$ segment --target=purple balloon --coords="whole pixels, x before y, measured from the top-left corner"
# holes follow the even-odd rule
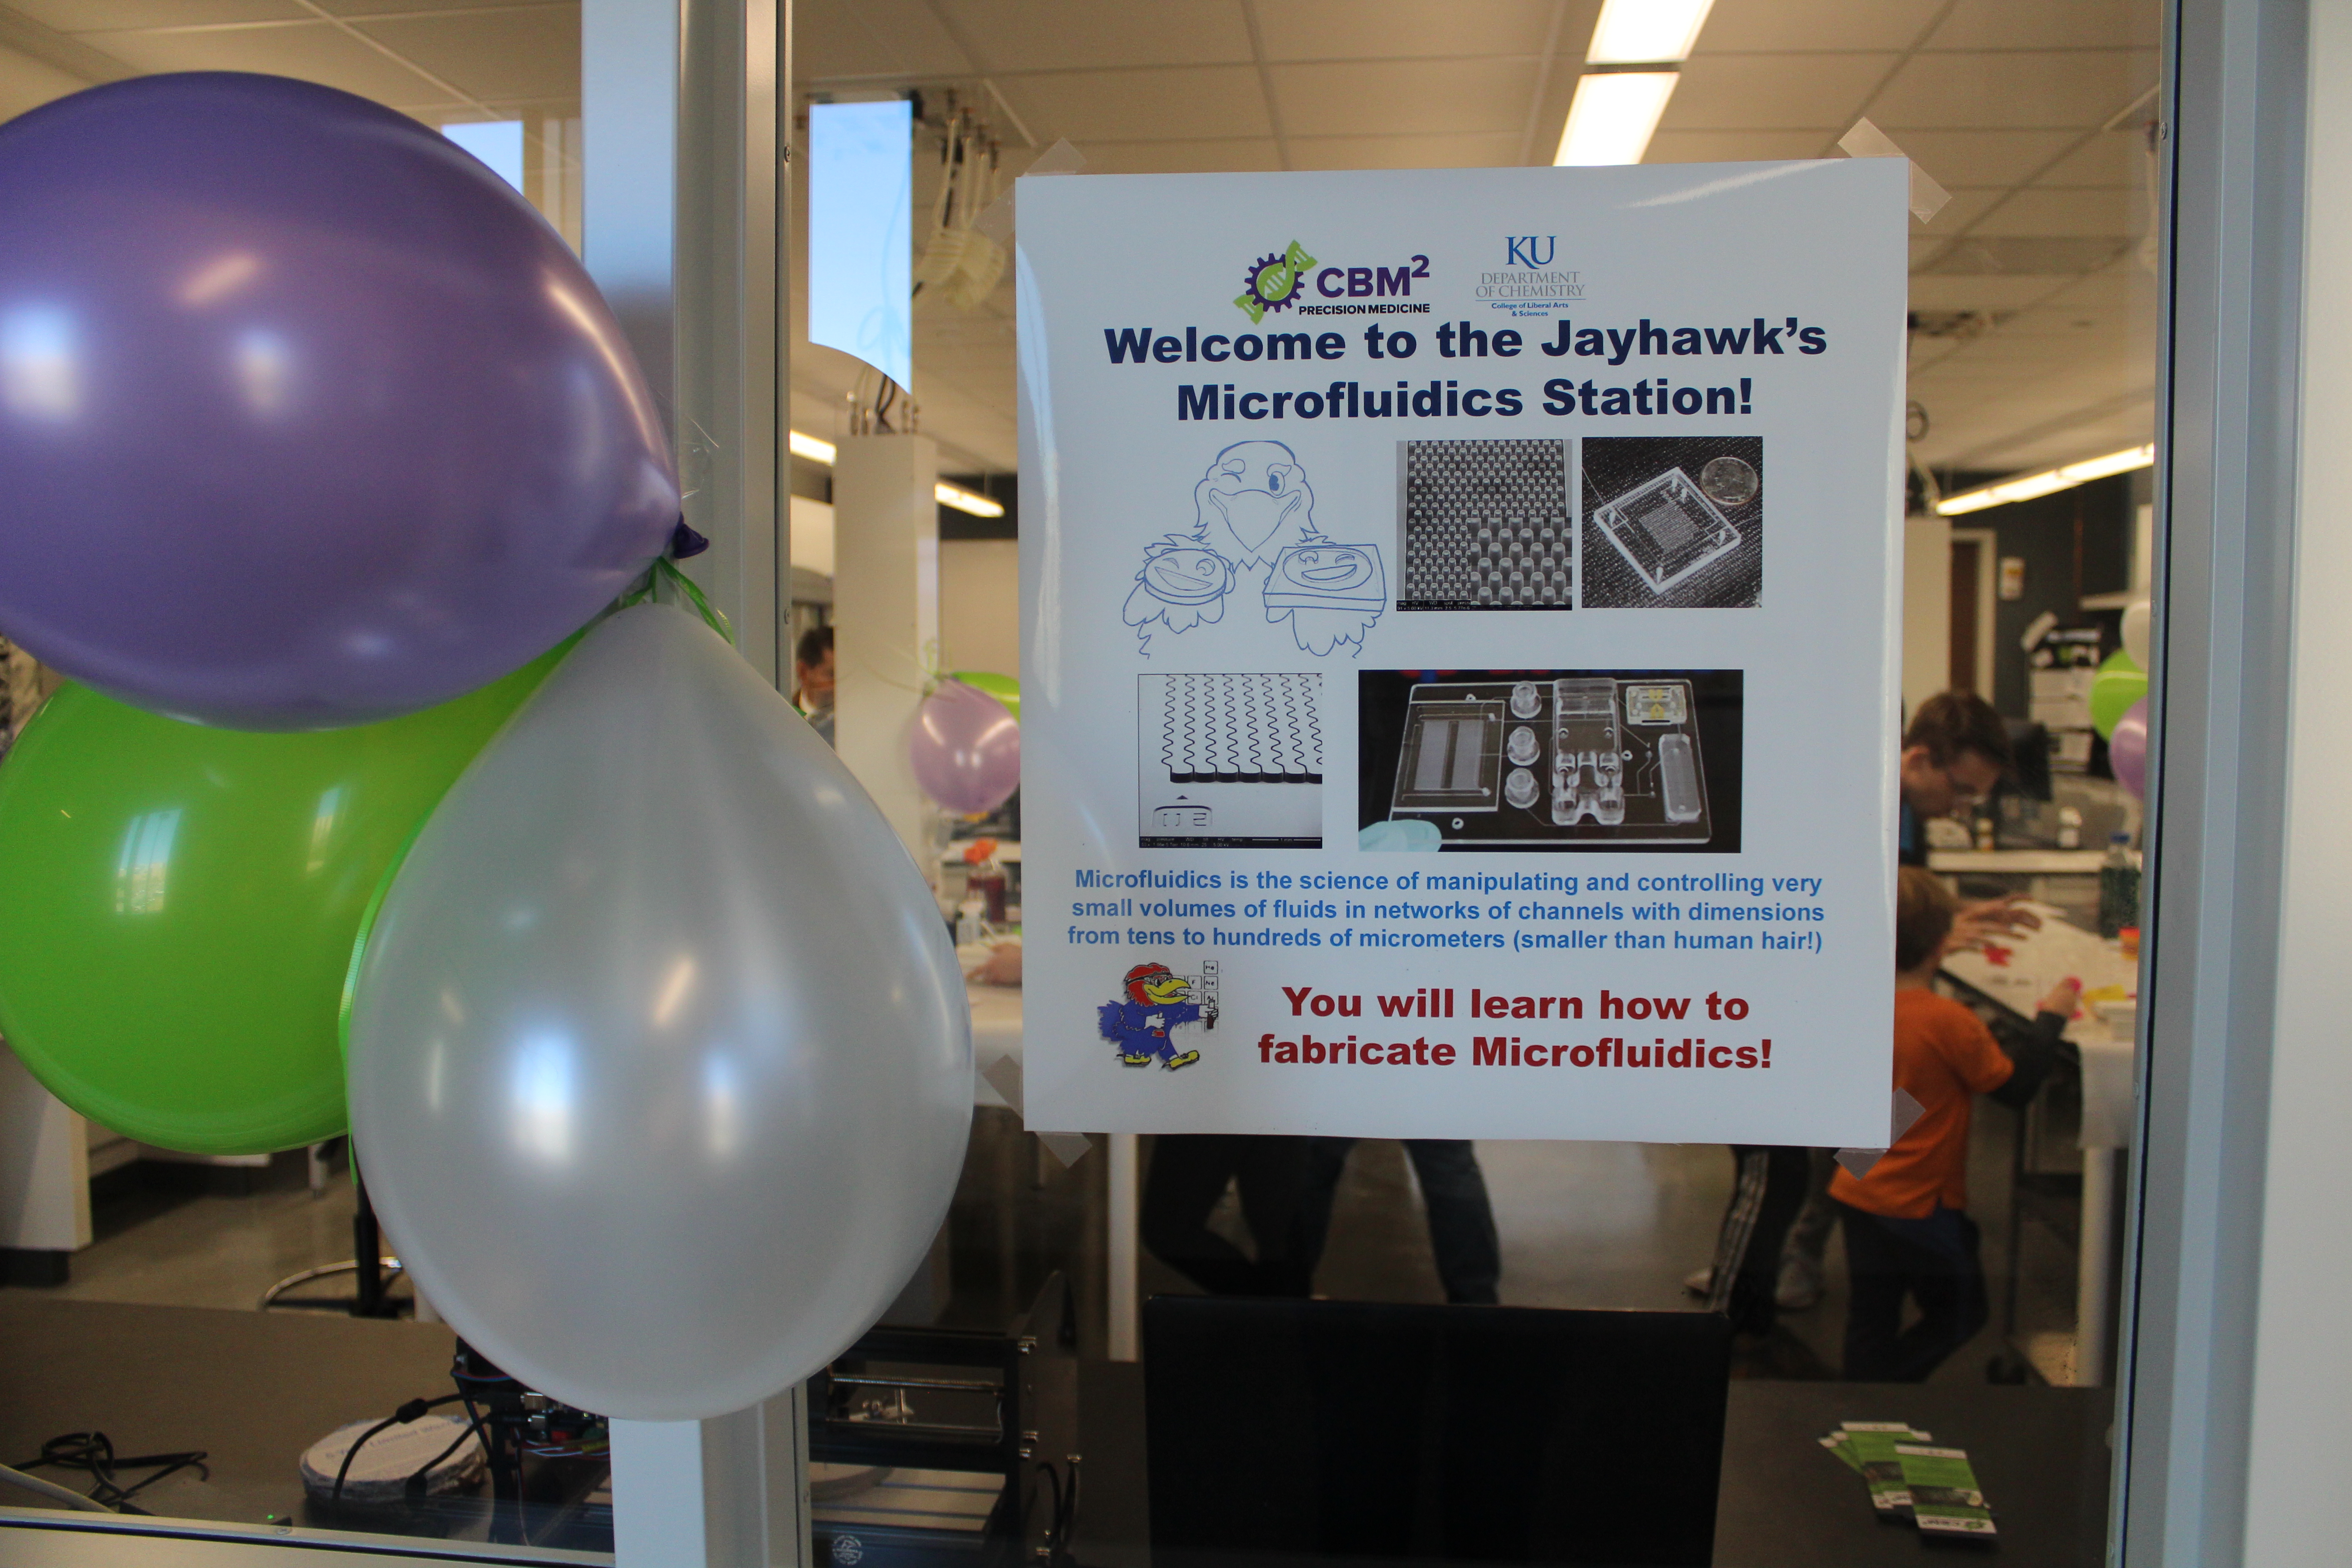
[[[680,512],[662,422],[617,324],[562,238],[504,181],[446,138],[399,113],[347,93],[278,77],[211,72],[143,77],[70,95],[0,126],[0,630],[47,662],[134,705],[199,721],[255,730],[328,729],[440,703],[519,668],[587,621],[661,550]]]
[[[910,759],[919,786],[943,808],[961,814],[985,813],[1004,803],[1020,783],[1019,723],[998,699],[956,680],[945,680],[919,707],[909,741]]]
[[[2135,797],[2144,799],[2148,737],[2147,700],[2144,697],[2125,712],[2108,741],[2108,760],[2116,781]]]

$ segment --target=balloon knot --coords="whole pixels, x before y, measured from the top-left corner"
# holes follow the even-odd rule
[[[683,560],[700,554],[709,549],[710,544],[709,538],[693,530],[681,519],[675,527],[669,542],[668,553],[672,559]]]

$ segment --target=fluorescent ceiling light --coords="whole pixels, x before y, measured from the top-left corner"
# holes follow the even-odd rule
[[[1586,58],[1591,64],[1635,64],[1682,61],[1689,57],[1715,0],[1605,0]]]
[[[982,518],[1000,518],[1005,514],[1002,504],[985,496],[968,491],[940,481],[934,489],[938,503]]]
[[[1664,70],[1653,72],[1612,72],[1584,75],[1580,80],[1554,160],[1555,166],[1583,166],[1637,163],[1641,159],[1677,81],[1676,72]]]
[[[935,498],[938,503],[982,518],[999,518],[1004,515],[1004,506],[991,498],[943,482],[935,484]],[[837,452],[836,445],[796,430],[789,431],[789,449],[795,455],[830,467],[835,462]]]
[[[2063,490],[2095,479],[2153,466],[2154,447],[2148,444],[1949,496],[1937,504],[1939,515],[1951,516],[2032,499]]]

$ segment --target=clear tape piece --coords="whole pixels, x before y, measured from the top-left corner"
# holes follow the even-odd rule
[[[1896,143],[1865,117],[1858,120],[1838,142],[1839,148],[1852,157],[1905,157],[1909,163],[1910,182],[1908,204],[1912,214],[1923,224],[1928,223],[1950,201],[1950,193],[1906,155]]]

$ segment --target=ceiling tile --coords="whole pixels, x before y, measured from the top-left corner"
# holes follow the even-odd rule
[[[307,18],[311,15],[291,0],[6,0],[10,9],[57,30],[75,34],[103,30],[195,26]]]
[[[2151,179],[2151,159],[2144,134],[2136,127],[2095,135],[2034,181],[2039,187],[2103,187],[2144,190]]]
[[[460,16],[369,21],[361,29],[415,63],[485,102],[577,99],[580,92],[580,38],[578,12],[568,8],[547,8]]]
[[[840,0],[796,0],[794,6],[793,65],[796,82],[804,87],[840,78],[900,78],[931,73],[950,77],[969,72],[971,66],[930,9],[917,0],[872,0],[861,5]]]
[[[2040,276],[1977,276],[1915,275],[1909,280],[1909,301],[1911,310],[1933,311],[1976,310],[1996,311],[2021,310],[2047,297],[2063,279]]]
[[[1858,104],[1886,74],[1897,57],[1881,54],[1809,54],[1766,56],[1696,56],[1683,68],[1682,78],[1661,121],[1661,130],[1780,130],[1818,128],[1836,134],[1852,124]]]
[[[1293,137],[1290,143],[1294,168],[1304,170],[1330,170],[1496,167],[1515,164],[1519,140],[1517,132],[1499,133],[1451,135],[1331,137]]]
[[[2004,188],[1965,187],[1949,191],[1949,199],[1931,221],[1912,230],[1914,234],[1953,236],[1959,234],[1986,211],[2010,193]]]
[[[1941,275],[2064,276],[2093,272],[2113,266],[2134,241],[2126,236],[2001,236],[1971,234],[1935,242],[1938,247],[1924,259],[1915,250],[1914,268]]]
[[[1396,0],[1372,5],[1364,0],[1257,0],[1257,14],[1267,58],[1276,61],[1416,58],[1437,58],[1487,55],[1535,56],[1543,49],[1554,9],[1553,0],[1452,0],[1443,6]],[[1593,0],[1573,0],[1560,31],[1557,52],[1566,61],[1580,61],[1598,6]]]
[[[1270,137],[1117,142],[1090,142],[1084,150],[1090,172],[1125,174],[1266,172],[1281,168],[1276,144]]]
[[[1034,135],[1046,143],[1056,136],[1069,138],[1083,152],[1089,142],[1102,140],[1128,142],[1166,138],[1189,139],[1271,134],[1256,70],[1241,66],[1047,74],[1017,78],[1000,73],[996,79]]]
[[[1906,132],[1898,142],[1904,152],[1946,187],[2009,185],[2021,183],[2076,141],[2080,133],[2062,131],[1912,131]]]
[[[1275,66],[1270,70],[1286,132],[1292,136],[1368,134],[1440,135],[1479,132],[1519,134],[1524,128],[1538,68],[1530,59],[1486,58],[1443,61],[1380,61]]]
[[[2135,237],[2142,225],[2134,222],[2132,192],[2100,190],[2047,190],[2036,188],[2017,193],[1974,224],[1970,237]]]
[[[1810,51],[1833,47],[1862,50],[1899,50],[1913,46],[1946,0],[1717,0],[1707,18],[1695,58],[1721,52],[1747,50]]]
[[[2095,128],[2114,115],[2153,81],[2158,60],[2153,51],[2081,50],[1917,56],[1908,60],[1865,112],[1899,142],[1906,128]]]
[[[569,13],[576,22],[580,7],[579,0],[315,0],[320,9],[346,17],[432,12],[437,13],[476,10],[520,13],[529,10],[542,9]]]
[[[1764,161],[1810,159],[1821,153],[1825,132],[1816,130],[1783,131],[1685,131],[1662,129],[1654,135],[1643,160],[1646,163]]]
[[[10,50],[0,48],[0,121],[7,120],[39,105],[87,87],[89,83]]]
[[[444,97],[427,80],[327,23],[228,31],[119,33],[102,40],[107,49],[142,71],[226,69],[267,72],[317,82],[394,105],[438,101]]]
[[[1087,0],[939,0],[945,12],[971,41],[983,68],[992,71],[1016,68],[1028,71],[1144,65],[1219,64],[1252,59],[1239,0],[1150,0],[1149,4],[1110,5]]]
[[[2162,9],[2158,0],[1960,0],[1925,47],[1933,51],[2071,47],[2104,48],[2125,45],[2154,49],[2159,42]]]

